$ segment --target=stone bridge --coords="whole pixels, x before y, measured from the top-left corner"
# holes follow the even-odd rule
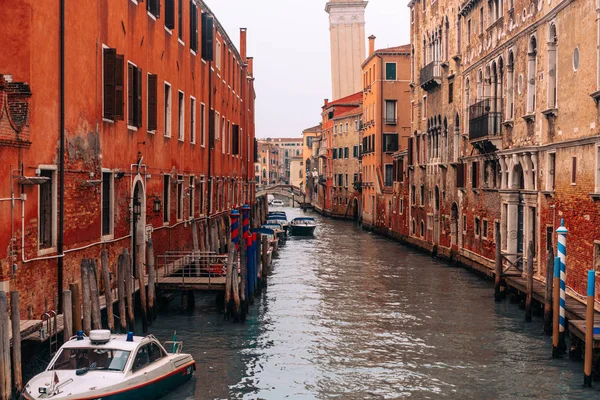
[[[280,184],[275,185],[270,185],[261,187],[256,193],[256,197],[270,194],[285,197],[293,200],[295,205],[296,203],[300,205],[304,203],[305,195],[300,189],[300,188],[292,185]]]

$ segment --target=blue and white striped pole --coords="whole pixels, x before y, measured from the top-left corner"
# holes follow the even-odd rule
[[[559,348],[561,352],[566,351],[565,333],[566,323],[565,311],[566,299],[566,238],[568,231],[564,225],[564,219],[561,219],[561,226],[557,229],[558,239],[558,256],[560,263],[560,302],[559,325]]]

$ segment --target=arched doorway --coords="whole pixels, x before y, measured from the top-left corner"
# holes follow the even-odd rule
[[[524,221],[524,202],[522,193],[519,192],[518,201],[517,211],[516,238],[516,254],[523,254],[523,243]],[[525,189],[524,176],[522,167],[520,163],[517,163],[514,168],[513,175],[513,180],[512,185],[513,189],[521,191],[521,190]]]
[[[450,228],[451,236],[451,247],[457,246],[458,244],[458,230],[459,214],[458,207],[456,203],[457,202],[453,202],[451,209],[451,224]]]
[[[359,210],[359,206],[358,199],[355,197],[352,201],[352,211],[353,219],[355,222],[359,222],[359,217],[360,215]]]
[[[439,188],[437,185],[434,190],[434,244],[438,246],[440,239],[440,193]]]
[[[132,245],[132,264],[134,275],[137,279],[140,263],[142,267],[145,262],[145,253],[146,243],[145,232],[146,210],[146,197],[143,183],[140,174],[134,179],[133,194],[131,201],[131,219],[132,223],[131,227]]]

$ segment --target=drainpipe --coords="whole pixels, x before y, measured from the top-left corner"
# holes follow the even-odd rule
[[[212,159],[212,152],[214,148],[214,141],[216,125],[215,122],[215,116],[216,110],[213,110],[212,119],[212,125],[213,127],[212,134],[209,128],[208,148],[208,165],[207,176],[208,192],[209,208],[207,212],[207,218],[210,219],[211,211],[213,206],[212,193],[212,189],[213,181],[211,169]],[[211,116],[210,111],[212,107],[212,61],[208,61],[209,82],[208,84],[209,88],[208,101],[209,119]],[[209,121],[209,127],[211,126],[211,121]]]
[[[65,38],[64,34],[65,22],[65,0],[60,0],[60,95],[60,131],[59,135],[60,139],[59,162],[59,218],[57,251],[60,256],[57,261],[57,278],[58,282],[57,286],[58,302],[58,314],[62,314],[63,310],[62,298],[63,284],[63,266],[64,228],[64,207],[65,177],[64,172],[65,136],[64,132],[65,126],[64,120],[65,108],[65,86],[64,82],[65,70]]]
[[[380,55],[376,55],[380,62],[380,121],[378,125],[380,131],[375,133],[380,137],[380,171],[382,175],[382,181],[385,186],[385,181],[384,170],[383,160],[384,149],[383,142],[383,130],[384,106],[385,108],[384,99],[384,91],[383,78],[385,69],[384,68],[384,63],[383,59]],[[384,187],[381,187],[382,192],[383,194]]]

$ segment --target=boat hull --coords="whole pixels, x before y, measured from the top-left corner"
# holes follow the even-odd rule
[[[72,400],[137,400],[158,399],[173,391],[191,379],[195,370],[195,362],[192,362],[178,368],[169,373],[148,382],[139,383],[130,387],[125,387],[121,384],[113,389],[105,390],[96,394],[88,392],[84,395],[62,396],[60,395],[49,397],[49,399]],[[35,394],[23,393],[20,398],[24,400],[34,400],[39,398],[39,394]]]
[[[294,236],[313,236],[316,228],[316,225],[290,225],[290,234]]]

